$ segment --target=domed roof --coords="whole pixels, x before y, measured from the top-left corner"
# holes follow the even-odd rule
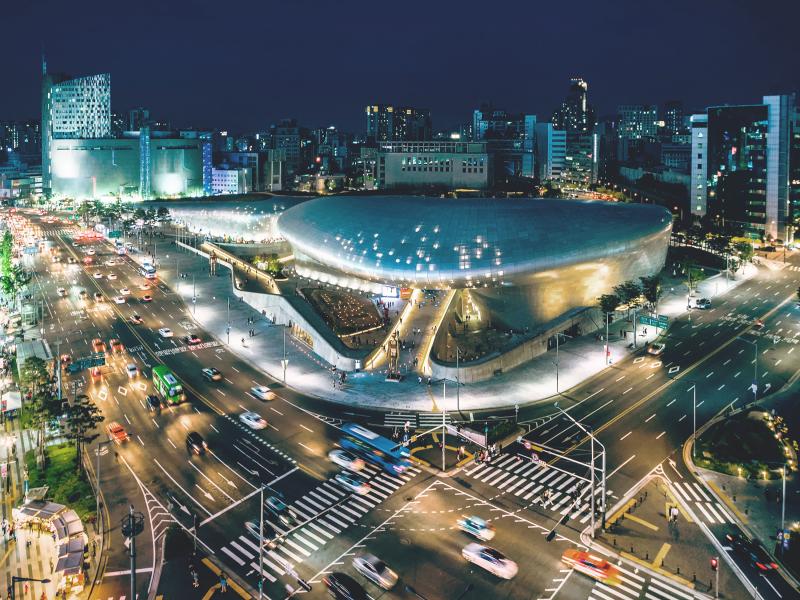
[[[458,286],[489,282],[506,283],[524,275],[624,253],[650,238],[668,234],[672,223],[671,213],[661,206],[597,201],[547,199],[443,198],[412,196],[335,196],[315,199],[290,208],[278,217],[278,229],[293,247],[298,257],[305,256],[334,269],[369,280],[389,283],[442,286]]]

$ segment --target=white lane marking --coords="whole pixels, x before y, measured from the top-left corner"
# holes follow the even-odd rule
[[[624,440],[626,438],[630,435],[631,435],[632,431],[630,431],[624,435],[620,438],[620,441]]]

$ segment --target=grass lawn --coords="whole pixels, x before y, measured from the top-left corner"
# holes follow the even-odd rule
[[[698,440],[696,465],[732,475],[739,475],[739,468],[744,476],[762,477],[762,472],[771,468],[767,463],[782,463],[784,459],[782,448],[763,418],[755,418],[756,413],[742,413],[716,423],[705,432]]]
[[[91,515],[95,515],[96,501],[93,491],[83,471],[78,472],[76,464],[76,450],[73,443],[48,446],[46,450],[47,460],[45,470],[41,472],[37,469],[34,449],[25,454],[25,460],[29,475],[29,488],[49,486],[48,498],[58,503],[63,504],[74,510],[83,519]]]

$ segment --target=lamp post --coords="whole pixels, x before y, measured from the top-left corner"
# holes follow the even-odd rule
[[[693,460],[696,456],[696,405],[697,407],[696,398],[696,382],[693,382],[693,385],[688,389],[692,390],[693,406],[693,418],[692,455]]]
[[[263,535],[264,529],[264,500],[263,496],[264,490],[264,486],[261,482],[260,489],[260,509],[259,532],[259,583],[258,587],[259,593],[259,600],[262,600],[263,580],[263,555],[264,539]]]
[[[758,340],[749,340],[744,338],[740,336],[737,336],[736,339],[743,342],[750,344],[754,347],[754,358],[753,362],[754,366],[754,375],[753,384],[751,388],[753,392],[754,398],[754,402],[757,402],[758,380],[757,362],[758,360]]]
[[[228,296],[227,301],[227,325],[226,329],[227,339],[227,344],[230,345],[230,331],[231,327],[230,316],[230,296]]]
[[[17,582],[40,582],[45,584],[50,583],[50,579],[41,579],[24,577],[12,576],[11,580],[11,584],[9,587],[10,596],[11,600],[15,600],[15,586]]]
[[[590,504],[591,518],[591,534],[593,539],[595,536],[595,452],[594,444],[597,443],[602,451],[601,472],[601,509],[602,513],[601,524],[601,528],[605,529],[606,505],[606,451],[604,446],[600,441],[596,439],[590,429],[587,430],[580,422],[576,420],[566,411],[560,408],[557,401],[553,406],[569,419],[590,438],[591,466],[590,494],[591,494]]]
[[[457,394],[457,410],[459,414],[461,413],[460,408],[460,372],[459,363],[460,347],[456,344],[456,372],[457,390],[456,388]]]
[[[556,358],[555,362],[556,372],[556,393],[559,394],[559,340],[562,335],[573,340],[573,336],[569,336],[569,335],[562,332],[557,332],[555,336],[556,338]]]

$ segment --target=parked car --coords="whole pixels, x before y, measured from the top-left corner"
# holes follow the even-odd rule
[[[106,351],[106,347],[104,342],[100,339],[96,338],[92,340],[92,347],[94,352],[104,352]]]
[[[109,339],[109,344],[112,351],[118,353],[124,351],[124,347],[120,340],[116,338]]]
[[[67,292],[65,288],[61,287],[60,286],[57,290],[57,293],[59,297],[65,297],[67,296]]]
[[[125,304],[126,302],[126,298],[123,296],[115,296],[113,299],[116,304]]]

